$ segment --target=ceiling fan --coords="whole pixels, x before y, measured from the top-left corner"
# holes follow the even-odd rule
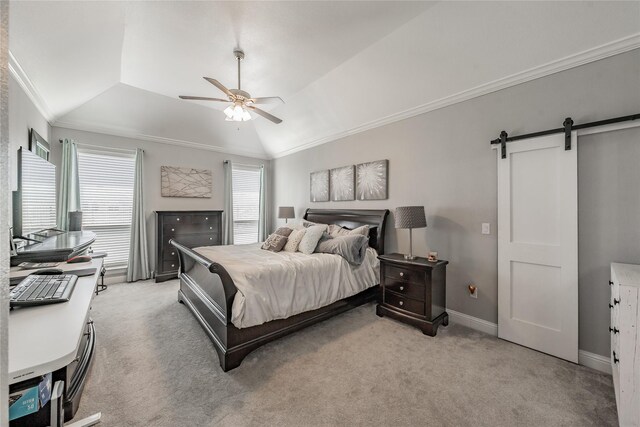
[[[262,104],[285,103],[280,97],[266,97],[252,98],[248,92],[241,90],[240,67],[241,60],[244,59],[244,53],[241,49],[237,48],[233,52],[237,60],[238,68],[238,89],[228,89],[217,80],[209,77],[202,77],[215,86],[227,95],[228,99],[193,96],[186,96],[180,95],[179,98],[187,100],[194,100],[224,102],[233,103],[225,109],[226,121],[244,121],[251,120],[251,115],[248,110],[250,110],[259,115],[277,124],[281,123],[282,120],[263,110],[255,106],[257,104]]]

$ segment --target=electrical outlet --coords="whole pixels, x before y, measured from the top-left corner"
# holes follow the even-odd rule
[[[490,223],[482,223],[482,227],[481,231],[483,235],[490,235],[491,233],[490,227]]]
[[[471,298],[477,299],[478,297],[478,288],[476,285],[472,284],[471,283],[468,287],[469,295]]]

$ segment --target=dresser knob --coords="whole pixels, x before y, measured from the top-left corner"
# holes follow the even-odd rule
[[[176,266],[174,265],[173,263],[171,266],[172,268]]]
[[[177,218],[177,221],[180,221],[180,218]]]
[[[210,230],[212,230],[212,227],[210,227]]]
[[[401,285],[399,289],[401,290],[399,291],[402,291],[404,290],[404,287],[402,286]]]
[[[212,236],[211,238],[210,236],[209,240],[213,240]]]
[[[401,306],[403,306],[404,302],[402,301],[400,301],[399,304]]]
[[[208,217],[206,217],[205,220],[208,220]]]
[[[171,254],[172,256],[175,255],[175,252],[172,252]]]
[[[175,231],[173,227],[171,230],[172,232]]]
[[[403,277],[404,275],[404,273],[402,272],[400,272],[400,277]]]

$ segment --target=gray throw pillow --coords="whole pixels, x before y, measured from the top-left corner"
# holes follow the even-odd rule
[[[261,249],[268,250],[274,252],[280,252],[286,244],[288,239],[286,236],[279,235],[274,233],[268,236],[268,237],[261,247]]]
[[[348,263],[355,265],[360,265],[364,260],[366,255],[366,251],[368,247],[368,238],[360,234],[345,235],[332,238],[325,234],[324,238],[318,243],[315,251],[321,253],[337,254],[343,257]]]
[[[293,229],[286,227],[279,227],[274,233],[285,237],[290,237],[288,236],[292,233]]]

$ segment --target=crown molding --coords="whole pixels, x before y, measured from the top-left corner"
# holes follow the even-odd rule
[[[356,127],[319,138],[313,139],[293,148],[273,153],[271,157],[276,158],[285,156],[349,136],[446,107],[514,86],[603,59],[640,48],[640,33],[636,33],[629,36],[538,66],[472,88],[455,94],[368,122]]]
[[[24,91],[43,117],[50,123],[56,119],[51,112],[44,99],[29,78],[11,51],[9,51],[9,55],[8,68],[10,73],[18,83],[23,90]]]
[[[263,152],[256,152],[248,150],[236,149],[232,149],[189,141],[162,137],[137,133],[129,129],[112,126],[103,126],[61,121],[57,121],[51,124],[56,127],[89,132],[128,138],[141,140],[202,150],[211,151],[266,160],[271,159]]]

